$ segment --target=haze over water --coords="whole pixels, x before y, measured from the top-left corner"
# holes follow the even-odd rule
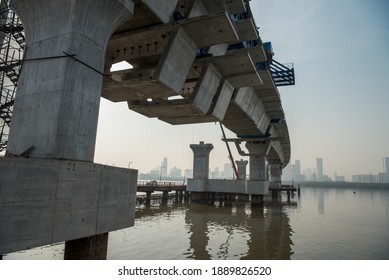
[[[336,259],[389,259],[389,185],[384,188],[344,188],[333,184],[327,187],[312,187],[302,186],[300,199],[297,195],[288,203],[285,195],[279,202],[268,201],[263,208],[252,208],[249,203],[235,202],[228,206],[193,203],[178,203],[170,202],[165,206],[155,204],[150,207],[142,206],[137,207],[135,225],[136,226],[110,233],[109,238],[108,259],[142,259],[146,260],[161,259],[220,259]],[[5,255],[3,259],[63,259],[63,244],[59,244]]]

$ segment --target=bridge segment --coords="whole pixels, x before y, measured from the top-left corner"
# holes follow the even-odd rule
[[[108,232],[133,225],[134,217],[137,171],[119,168],[97,165],[93,163],[102,78],[101,72],[104,68],[106,46],[113,32],[133,14],[133,2],[126,0],[65,1],[61,0],[44,1],[36,0],[12,0],[11,6],[21,18],[26,36],[26,51],[17,89],[7,149],[7,157],[0,158],[0,231],[0,255],[10,252],[58,242],[66,241],[64,258],[105,259],[107,250]]]
[[[235,142],[241,155],[250,157],[250,179],[247,183],[237,182],[233,184],[246,184],[245,192],[262,195],[267,193],[270,182],[275,187],[281,184],[281,171],[290,161],[290,144],[288,130],[277,85],[294,84],[293,68],[290,73],[280,63],[273,67],[273,52],[271,43],[263,43],[259,35],[248,1],[235,0],[227,1],[188,1],[177,1],[177,9],[171,22],[163,22],[162,17],[155,14],[155,21],[146,22],[141,26],[130,19],[125,25],[127,31],[115,33],[109,43],[107,57],[112,57],[114,62],[125,61],[132,65],[132,69],[110,73],[108,70],[112,63],[106,65],[106,73],[111,79],[104,79],[102,96],[114,102],[127,102],[129,109],[151,118],[156,118],[173,125],[213,122],[220,122],[238,136],[234,139],[225,140]],[[212,189],[214,181],[202,178],[194,178],[188,185],[188,190],[198,192]],[[270,179],[265,173],[268,167],[271,171]],[[245,150],[241,148],[241,143],[246,143]],[[215,187],[219,192],[224,187]]]
[[[290,158],[290,145],[287,127],[279,93],[274,81],[270,67],[273,60],[273,52],[269,43],[264,44],[259,35],[248,1],[235,0],[231,1],[202,1],[177,1],[177,8],[171,22],[164,22],[162,15],[156,14],[142,24],[132,19],[125,23],[112,37],[109,43],[106,58],[112,57],[112,62],[105,65],[106,73],[111,79],[104,79],[102,96],[114,102],[127,102],[129,109],[151,118],[157,118],[173,125],[209,122],[221,122],[241,139],[250,138],[259,138],[270,143],[272,160],[277,157],[282,167],[286,166]],[[132,65],[132,69],[110,73],[108,70],[113,62],[125,61]]]

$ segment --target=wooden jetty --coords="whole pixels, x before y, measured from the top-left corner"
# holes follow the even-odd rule
[[[175,195],[178,199],[182,199],[183,197],[187,198],[188,194],[187,190],[186,192],[187,187],[184,183],[176,182],[163,182],[152,181],[148,182],[138,182],[137,185],[137,192],[142,192],[146,193],[145,202],[146,204],[150,204],[151,198],[151,194],[155,192],[162,192],[162,196],[158,194],[158,197],[162,199],[163,202],[166,202],[169,198],[169,193],[175,191]],[[153,196],[156,197],[156,195]]]
[[[269,191],[271,192],[272,196],[272,197],[276,197],[282,192],[286,192],[288,197],[288,199],[290,199],[290,195],[294,196],[294,194],[297,190],[298,194],[300,190],[293,185],[281,185],[281,187],[269,187]]]
[[[293,192],[297,191],[297,188],[293,185],[280,185],[282,186],[278,188],[276,187],[269,187],[269,190],[272,191],[286,191]]]
[[[137,192],[161,191],[185,191],[187,186],[183,183],[179,182],[162,182],[152,181],[150,182],[138,182],[137,185]]]
[[[174,197],[180,200],[184,197],[185,199],[189,198],[189,193],[186,184],[179,182],[164,182],[151,181],[147,182],[137,182],[137,192],[142,192],[146,194],[142,196],[138,195],[137,200],[138,203],[142,203],[150,204],[151,199],[160,199],[164,202],[167,202],[170,198]],[[294,197],[295,191],[299,192],[299,188],[297,188],[293,185],[281,185],[281,187],[274,187],[270,186],[269,191],[273,198],[277,198],[282,192],[286,192],[289,201],[291,196]],[[226,200],[225,196],[234,196],[234,194],[216,194],[212,194],[213,197],[223,198],[222,201]],[[162,192],[160,193],[153,193],[155,192]]]

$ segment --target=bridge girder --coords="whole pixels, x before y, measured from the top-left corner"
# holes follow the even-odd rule
[[[121,26],[112,37],[108,45],[106,57],[106,74],[113,78],[104,80],[102,96],[114,102],[127,102],[129,109],[149,117],[156,118],[173,125],[213,122],[220,122],[237,135],[257,135],[264,137],[272,130],[272,144],[271,158],[279,157],[285,167],[290,158],[290,141],[280,96],[269,67],[261,68],[257,65],[269,63],[269,55],[259,35],[248,1],[227,1],[223,0],[211,1],[200,0],[196,1],[178,1],[173,13],[171,6],[163,12],[155,8],[153,1],[134,1],[140,11],[147,11],[148,19],[135,13],[134,17]],[[113,63],[124,60],[131,64],[134,68],[111,73],[108,71]],[[281,125],[271,120],[282,120]]]

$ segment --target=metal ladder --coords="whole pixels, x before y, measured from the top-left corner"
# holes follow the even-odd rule
[[[0,7],[0,88],[1,92],[0,101],[0,152],[4,151],[7,148],[8,136],[12,118],[13,107],[16,89],[22,64],[25,46],[25,42],[24,29],[19,18],[14,11],[11,10],[9,6],[9,0],[1,0]]]

